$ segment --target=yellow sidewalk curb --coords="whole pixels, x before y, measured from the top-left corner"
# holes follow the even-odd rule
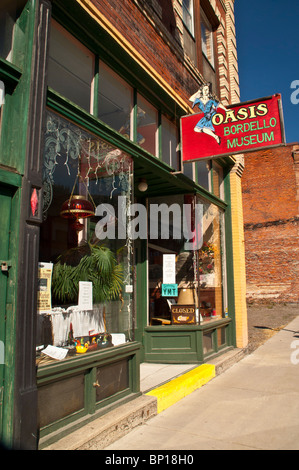
[[[205,384],[215,377],[216,374],[214,365],[208,364],[204,364],[174,379],[169,382],[150,391],[145,395],[155,396],[157,399],[157,413],[161,412],[172,405],[191,393]]]

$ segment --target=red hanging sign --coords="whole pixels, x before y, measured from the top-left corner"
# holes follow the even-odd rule
[[[225,108],[206,92],[206,96],[199,92],[190,98],[194,107],[198,106],[199,113],[181,117],[181,145],[183,162],[187,162],[216,157],[238,154],[286,144],[285,143],[281,98],[280,94],[254,101],[232,105]]]

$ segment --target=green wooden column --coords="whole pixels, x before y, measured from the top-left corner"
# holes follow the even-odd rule
[[[0,71],[1,79],[8,84],[8,93],[5,98],[1,127],[0,160],[2,171],[0,176],[1,198],[1,215],[6,215],[2,230],[6,233],[2,256],[9,259],[11,263],[8,274],[1,272],[1,282],[6,288],[6,295],[1,304],[0,329],[2,338],[5,334],[5,365],[1,372],[2,380],[0,398],[2,402],[2,439],[7,445],[15,448],[32,450],[37,448],[37,406],[35,352],[37,269],[39,245],[39,229],[42,219],[42,175],[43,121],[46,99],[46,64],[51,4],[50,0],[28,0],[16,21],[11,64],[0,60]],[[36,194],[38,205],[36,211],[32,212],[31,199]]]
[[[27,42],[30,25],[30,17],[29,10],[25,7],[18,18],[14,30],[14,47],[11,62],[0,59],[0,78],[5,86],[5,103],[1,111],[0,170],[0,214],[1,220],[0,235],[1,239],[0,258],[2,267],[0,273],[0,332],[1,350],[4,346],[4,357],[0,357],[0,440],[8,447],[13,447],[15,398],[16,339],[18,281],[19,245],[20,235],[20,213],[22,189],[22,179],[26,149],[27,127],[27,110],[30,80],[26,81],[26,70],[30,71],[31,61],[27,62],[26,47],[32,48]],[[3,269],[3,263],[7,263],[7,270]]]

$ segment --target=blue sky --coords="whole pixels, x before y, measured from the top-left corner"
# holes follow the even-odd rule
[[[235,12],[237,43],[241,98],[241,102],[266,97],[280,92],[282,96],[286,143],[299,142],[299,104],[291,103],[291,97],[299,102],[299,78],[299,35],[298,31],[299,13],[299,0],[235,0]],[[298,83],[292,90],[291,85],[296,79]]]

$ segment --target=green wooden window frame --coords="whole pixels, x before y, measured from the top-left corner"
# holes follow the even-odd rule
[[[177,136],[179,136],[179,121],[177,116],[167,113],[155,102],[137,86],[121,74],[115,67],[111,67],[111,64],[102,59],[102,55],[94,51],[94,49],[87,46],[74,34],[71,28],[67,29],[63,23],[58,23],[62,27],[78,41],[85,46],[94,57],[93,85],[90,90],[90,97],[93,104],[92,109],[90,114],[100,120],[98,115],[99,105],[98,99],[99,95],[99,84],[101,69],[101,63],[102,63],[118,76],[120,80],[123,80],[128,86],[132,88],[133,101],[132,106],[133,119],[132,122],[133,126],[132,137],[133,135],[132,141],[137,144],[138,140],[137,130],[138,120],[138,95],[139,95],[154,108],[157,113],[157,144],[156,155],[152,154],[159,160],[163,161],[162,154],[162,135],[163,131],[162,120],[162,116],[172,122],[174,122],[177,128]],[[170,171],[174,169],[166,164]],[[54,13],[53,19],[57,20]],[[176,166],[175,170],[179,170]]]
[[[141,95],[153,106],[158,110],[158,130],[159,152],[156,159],[162,162],[165,169],[171,171],[174,169],[162,161],[161,155],[162,133],[161,116],[163,115],[175,123],[179,132],[180,129],[180,118],[186,114],[185,110],[179,106],[177,102],[164,90],[158,84],[126,51],[94,20],[73,0],[66,0],[62,3],[54,0],[52,10],[52,18],[56,21],[67,31],[78,40],[94,54],[95,58],[94,81],[93,114],[96,118],[97,104],[99,65],[101,60],[113,71],[130,86],[133,88],[134,101],[133,108],[134,117],[133,142],[136,143],[137,139],[136,125],[137,121],[137,92]],[[224,167],[230,166],[234,163],[228,158],[219,160]],[[151,155],[138,146],[141,155]],[[109,43],[109,49],[104,45]],[[115,135],[119,134],[115,130]],[[200,189],[199,184],[196,189]]]

